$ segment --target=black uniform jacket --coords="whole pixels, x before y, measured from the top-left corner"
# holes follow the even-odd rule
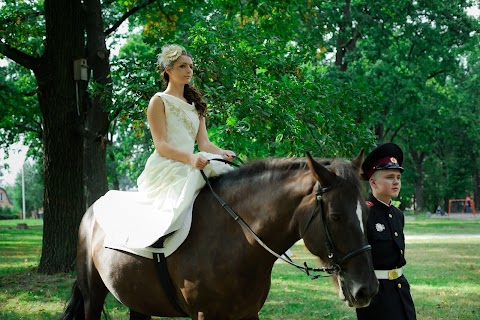
[[[384,204],[371,195],[366,203],[370,208],[369,215],[367,221],[367,237],[372,249],[371,251],[375,270],[389,270],[403,267],[406,263],[405,256],[405,239],[403,231],[404,225],[404,215],[398,208]],[[379,320],[393,320],[416,319],[415,308],[410,292],[410,285],[405,277],[402,276],[394,280],[379,280],[379,291],[368,307],[356,309],[358,319]]]

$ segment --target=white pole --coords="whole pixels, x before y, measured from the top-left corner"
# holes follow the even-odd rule
[[[26,217],[25,202],[25,190],[24,173],[24,163],[22,166],[22,198],[23,214],[23,218],[25,221]]]

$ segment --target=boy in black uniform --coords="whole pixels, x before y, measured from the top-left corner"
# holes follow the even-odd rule
[[[404,170],[401,166],[403,159],[403,153],[400,147],[392,143],[387,143],[377,147],[367,157],[362,165],[363,172],[362,177],[369,182],[372,192],[367,203],[370,208],[368,217],[366,234],[370,245],[376,275],[379,281],[379,291],[368,307],[356,309],[357,319],[380,320],[393,320],[416,319],[415,308],[410,292],[410,286],[407,280],[403,275],[402,267],[406,264],[405,255],[405,240],[403,231],[404,225],[404,216],[402,212],[391,204],[391,199],[398,196],[401,186],[401,174]]]

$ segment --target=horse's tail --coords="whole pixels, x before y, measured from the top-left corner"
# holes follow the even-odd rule
[[[85,319],[84,300],[83,296],[78,286],[77,282],[76,280],[73,284],[71,296],[67,306],[64,312],[58,320],[76,320]]]

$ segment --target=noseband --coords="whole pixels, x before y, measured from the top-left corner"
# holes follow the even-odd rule
[[[324,227],[326,238],[326,246],[328,250],[328,258],[332,261],[333,267],[312,268],[308,266],[305,261],[303,266],[296,264],[292,261],[286,259],[268,247],[248,225],[213,189],[208,179],[202,169],[200,171],[207,185],[214,196],[221,205],[232,217],[238,223],[249,233],[253,236],[256,241],[266,250],[276,257],[304,272],[313,279],[317,279],[321,275],[313,275],[312,272],[325,272],[329,274],[338,274],[342,271],[340,265],[346,261],[358,255],[371,249],[371,245],[366,245],[345,255],[341,259],[337,258],[337,251],[334,245],[324,216],[323,205],[323,194],[331,190],[331,187],[322,188],[319,182],[317,180],[317,188],[315,205],[306,223],[302,237],[305,235],[314,217],[318,214]],[[210,159],[213,160],[220,161],[234,166],[239,168],[238,164],[222,159]]]
[[[328,252],[328,258],[332,261],[333,267],[325,269],[326,272],[331,273],[340,273],[341,269],[340,265],[346,261],[366,251],[371,250],[371,246],[368,244],[341,257],[336,249],[330,234],[324,212],[323,207],[323,194],[331,190],[333,187],[327,187],[323,188],[317,180],[316,200],[314,207],[305,225],[304,230],[302,234],[302,239],[309,227],[315,216],[318,214],[320,219],[320,223],[324,226],[324,230],[326,239],[326,245]]]

